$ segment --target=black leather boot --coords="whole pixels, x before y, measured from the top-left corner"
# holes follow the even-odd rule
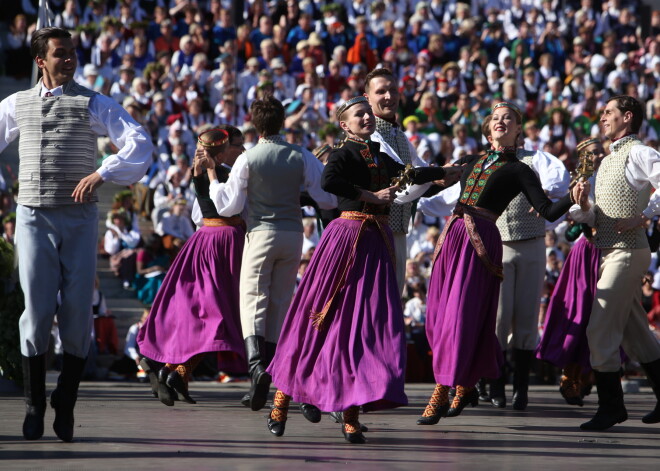
[[[619,372],[599,372],[594,370],[596,381],[599,404],[598,410],[593,418],[579,427],[583,430],[594,431],[600,431],[608,429],[613,426],[626,420],[628,417],[623,398],[623,392],[621,382],[621,377]]]
[[[654,410],[647,414],[642,418],[642,422],[650,424],[660,423],[660,358],[649,363],[643,363],[641,364],[647,376],[648,381],[653,390],[657,399],[657,402]]]
[[[500,408],[506,408],[506,397],[505,388],[506,380],[505,365],[503,365],[500,370],[500,374],[499,378],[490,381],[490,399],[493,406]]]
[[[46,355],[42,354],[34,357],[22,357],[22,364],[24,380],[24,391],[26,406],[26,413],[23,425],[23,435],[26,440],[36,440],[42,437],[44,432],[44,419],[46,407],[45,377],[46,373]]]
[[[521,411],[526,409],[528,402],[529,375],[535,351],[531,350],[513,349],[514,370],[513,389],[513,394],[512,405],[513,409]]]
[[[485,402],[491,401],[490,400],[490,396],[487,390],[487,382],[485,378],[480,378],[476,385],[477,386],[475,386],[479,395],[479,400]]]
[[[139,364],[140,366],[148,376],[150,383],[152,393],[153,397],[158,398],[159,396],[158,392],[159,388],[158,376],[158,372],[165,364],[157,362],[146,357],[141,357]]]
[[[257,411],[263,408],[266,403],[272,378],[266,371],[266,343],[264,337],[258,336],[250,336],[245,339],[245,343],[249,372],[251,380],[251,387],[249,393],[250,398],[249,402],[251,410]]]
[[[73,413],[76,401],[79,386],[85,366],[86,358],[81,358],[64,352],[62,371],[58,379],[58,383],[56,388],[51,395],[51,405],[55,411],[55,419],[53,424],[53,428],[57,436],[62,440],[70,443],[73,439],[74,417]]]

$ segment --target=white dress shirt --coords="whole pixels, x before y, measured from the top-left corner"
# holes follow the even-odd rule
[[[91,97],[88,108],[90,120],[90,126],[93,132],[99,135],[107,135],[115,146],[119,149],[117,153],[109,155],[102,163],[97,172],[104,181],[109,181],[116,184],[126,186],[134,183],[143,177],[152,161],[153,146],[150,138],[146,131],[129,115],[127,111],[111,98],[100,94],[96,94]],[[19,129],[16,120],[16,94],[12,94],[0,103],[0,153],[19,136]],[[42,83],[42,97],[48,90],[55,96],[63,95],[62,86],[49,90]]]
[[[247,154],[243,153],[237,159],[226,183],[221,183],[216,179],[211,181],[209,193],[219,215],[223,217],[229,217],[243,211],[247,198],[247,189],[249,177],[249,168]],[[320,185],[323,165],[312,153],[305,149],[301,149],[302,153],[304,169],[304,178],[303,187],[317,203],[321,209],[332,209],[337,207],[337,200],[335,195],[323,191]]]
[[[625,166],[625,180],[634,190],[641,191],[650,183],[656,190],[660,185],[660,153],[649,146],[641,145],[637,145],[631,148],[629,156]],[[573,205],[569,211],[571,216],[576,222],[585,223],[592,227],[595,227],[595,213],[592,206],[587,212],[582,211],[579,205]],[[646,209],[642,211],[643,215],[649,219],[660,214],[660,194],[656,192],[652,194]]]

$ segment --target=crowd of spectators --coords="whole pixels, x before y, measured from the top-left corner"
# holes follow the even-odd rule
[[[52,24],[71,29],[78,52],[77,82],[117,100],[149,130],[157,150],[151,169],[134,190],[135,209],[120,205],[109,215],[103,246],[113,258],[113,267],[126,285],[149,274],[143,257],[139,262],[133,224],[141,215],[149,218],[170,256],[193,229],[183,221],[195,198],[190,185],[190,166],[198,133],[215,124],[232,124],[245,134],[245,148],[250,148],[259,138],[250,122],[249,107],[254,99],[271,93],[285,104],[287,115],[284,133],[288,141],[313,149],[323,144],[336,145],[341,138],[332,110],[350,97],[363,93],[365,75],[375,67],[388,67],[397,74],[401,99],[398,119],[420,156],[433,165],[451,162],[485,147],[480,125],[494,101],[509,100],[524,110],[524,148],[545,150],[560,158],[570,172],[576,164],[576,144],[586,138],[600,136],[599,115],[608,97],[624,94],[636,97],[645,105],[647,117],[639,136],[648,144],[658,148],[660,131],[660,16],[638,0],[474,0],[465,3],[454,0],[244,0],[49,0]],[[444,222],[441,218],[429,218],[417,213],[409,242],[408,280],[404,298],[411,335],[418,337],[424,323],[425,283],[434,245]],[[37,14],[37,0],[21,0],[3,13],[8,23],[8,36],[0,38],[4,52],[4,74],[20,77],[30,75],[29,45]],[[565,254],[554,245],[548,249],[549,282],[557,274]],[[318,228],[306,222],[305,259],[312,251]],[[3,217],[4,237],[12,238],[10,215]],[[112,152],[111,145],[101,138],[99,146],[101,157]],[[562,226],[555,229],[559,244],[563,243]]]

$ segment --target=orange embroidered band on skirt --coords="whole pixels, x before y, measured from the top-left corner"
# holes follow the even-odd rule
[[[359,229],[351,248],[351,252],[345,265],[344,270],[337,284],[334,288],[333,293],[329,300],[320,312],[313,312],[311,316],[313,326],[318,330],[320,330],[336,296],[344,286],[349,271],[352,266],[359,241],[368,224],[375,224],[380,232],[382,236],[393,264],[395,267],[396,262],[396,258],[393,246],[389,238],[386,228],[390,216],[381,214],[377,215],[354,211],[342,211],[340,218],[342,219],[362,221]]]
[[[442,247],[447,234],[453,223],[459,218],[463,219],[472,245],[477,255],[484,264],[487,270],[499,278],[503,280],[503,270],[502,266],[495,265],[490,259],[485,247],[475,225],[474,217],[486,219],[494,224],[499,216],[491,211],[478,207],[457,203],[451,218],[446,224],[437,243],[433,256],[434,263]]]
[[[234,216],[230,217],[210,218],[203,218],[203,225],[207,227],[234,226],[238,226],[244,224],[243,219],[239,216]]]

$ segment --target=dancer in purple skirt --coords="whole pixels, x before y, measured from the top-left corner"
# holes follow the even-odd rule
[[[240,216],[220,217],[209,195],[209,178],[226,182],[231,166],[242,150],[243,138],[239,130],[229,125],[200,133],[193,171],[197,198],[193,214],[195,222],[203,222],[203,226],[186,242],[173,262],[153,303],[150,315],[138,334],[139,351],[144,357],[140,364],[149,375],[153,388],[157,388],[159,399],[166,405],[173,406],[174,390],[186,402],[195,403],[188,393],[188,382],[193,371],[206,352],[231,351],[245,358],[240,321],[238,284],[245,232],[245,224]]]
[[[572,206],[569,194],[554,203],[546,196],[538,178],[531,168],[516,158],[516,143],[521,131],[522,117],[517,107],[507,102],[501,102],[494,106],[491,114],[485,118],[482,129],[493,149],[483,155],[469,156],[458,162],[466,164],[461,179],[461,197],[436,246],[427,302],[427,336],[433,352],[433,369],[437,384],[428,404],[417,423],[421,425],[434,425],[444,416],[458,416],[467,404],[477,405],[478,393],[474,386],[480,378],[497,378],[503,357],[495,332],[495,325],[502,269],[502,242],[495,221],[515,196],[522,192],[537,212],[550,221],[556,220]],[[448,393],[451,386],[456,386],[457,393],[450,407]]]
[[[408,403],[404,390],[405,340],[402,308],[394,267],[395,258],[392,232],[387,223],[389,206],[395,199],[395,187],[389,182],[404,166],[393,158],[394,153],[387,144],[374,143],[369,139],[375,128],[375,117],[365,97],[355,97],[343,104],[337,111],[337,117],[347,137],[342,146],[333,150],[323,173],[322,189],[338,196],[338,207],[342,212],[340,217],[332,221],[324,232],[300,284],[285,320],[275,357],[268,370],[278,389],[268,421],[268,429],[278,437],[284,433],[290,399],[315,405],[322,411],[344,411],[343,433],[346,440],[352,443],[365,443],[358,419],[360,405],[366,411],[397,407]],[[456,180],[460,169],[429,168],[415,169],[414,183],[422,183],[443,178]]]
[[[591,388],[589,353],[586,331],[596,290],[600,257],[600,250],[591,242],[592,230],[585,224],[576,224],[571,231],[573,241],[583,232],[584,236],[579,238],[569,253],[556,284],[548,305],[543,330],[543,334],[536,353],[536,357],[563,369],[560,385],[560,392],[568,404],[582,406],[585,393]],[[591,152],[594,158],[595,169],[604,155],[600,140],[591,138],[580,142],[577,147],[578,153]]]

